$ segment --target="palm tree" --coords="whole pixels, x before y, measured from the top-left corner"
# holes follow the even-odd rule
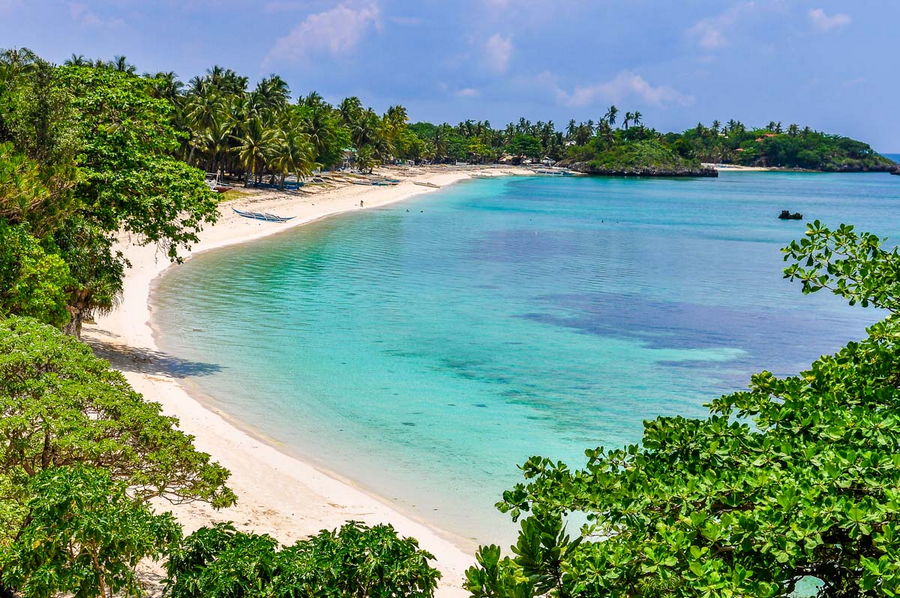
[[[290,92],[288,85],[279,75],[272,75],[261,80],[254,91],[252,100],[263,113],[272,114],[284,108],[288,103]]]
[[[245,181],[245,185],[249,183],[250,176],[256,176],[256,183],[261,182],[262,170],[265,166],[275,141],[275,130],[266,127],[259,117],[253,117],[243,123],[241,134],[236,140],[238,144],[236,149],[239,160],[249,175]]]
[[[357,151],[356,162],[357,168],[362,172],[366,172],[371,173],[374,168],[377,164],[374,155],[374,150],[369,146],[361,148]]]
[[[5,77],[15,76],[21,73],[32,70],[41,60],[35,53],[26,48],[12,48],[0,51],[0,66]]]
[[[177,106],[180,102],[182,90],[184,86],[175,73],[171,71],[168,72],[159,72],[153,75],[144,75],[152,80],[152,91],[155,97],[168,100]]]
[[[603,118],[608,122],[610,126],[615,126],[616,121],[619,110],[615,105],[611,105],[607,110]]]
[[[633,113],[631,112],[626,112],[623,121],[623,127],[627,130],[633,118]]]
[[[642,125],[642,113],[638,111],[635,111],[632,115],[632,122],[633,126],[638,127]]]
[[[123,72],[129,74],[135,74],[136,70],[135,66],[128,63],[126,57],[121,55],[117,55],[109,64],[109,67],[116,71]]]
[[[92,62],[83,55],[73,53],[70,58],[63,63],[67,66],[89,66]]]
[[[450,126],[445,123],[436,127],[435,127],[432,140],[434,155],[434,159],[437,161],[442,161],[447,157],[448,151],[448,142]]]
[[[212,87],[225,94],[243,94],[246,90],[248,82],[247,77],[239,76],[235,71],[217,65],[207,70],[207,75],[204,77]]]
[[[325,100],[318,92],[312,91],[306,96],[298,98],[297,104],[303,106],[311,108],[315,108],[320,106],[326,104]]]
[[[271,166],[280,176],[279,188],[284,189],[285,180],[286,176],[293,172],[298,178],[309,175],[316,166],[314,160],[315,150],[307,135],[299,130],[299,120],[293,117],[288,117],[277,132],[269,157]]]
[[[359,98],[354,96],[346,98],[341,102],[338,108],[343,123],[348,126],[352,126],[353,121],[357,120],[363,111],[361,102]]]
[[[228,114],[223,114],[221,118],[212,122],[202,133],[197,141],[210,158],[209,165],[212,171],[217,173],[217,181],[219,176],[222,159],[230,148],[230,143],[232,139],[233,122]]]

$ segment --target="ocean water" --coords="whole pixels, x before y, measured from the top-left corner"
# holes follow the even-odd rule
[[[900,154],[893,154],[887,153],[889,154],[882,154],[886,157],[895,162],[900,163]]]
[[[581,465],[586,447],[612,447],[640,440],[643,421],[661,415],[703,416],[703,402],[745,386],[751,373],[764,369],[788,375],[863,333],[880,315],[823,293],[803,297],[797,284],[783,280],[780,247],[803,234],[805,222],[777,220],[784,208],[833,225],[843,222],[900,239],[900,177],[878,174],[723,173],[718,179],[673,180],[531,177],[473,180],[393,206],[341,215],[249,244],[199,255],[166,275],[155,292],[160,345],[172,357],[185,381],[218,407],[288,451],[353,480],[415,514],[478,542],[510,540],[512,525],[492,507],[502,492],[520,480],[517,465],[535,453]]]

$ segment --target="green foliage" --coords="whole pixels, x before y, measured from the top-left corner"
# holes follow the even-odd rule
[[[227,597],[232,598],[274,596],[271,587],[279,573],[277,542],[269,536],[237,532],[231,524],[218,524],[211,528],[202,528],[183,539],[182,543],[170,552],[166,564],[166,595],[175,598]]]
[[[28,231],[26,225],[8,225],[0,218],[0,316],[14,315],[29,316],[57,326],[66,324],[70,317],[66,307],[68,295],[67,290],[72,281],[69,269],[61,257],[44,249],[39,242]]]
[[[662,169],[672,170],[700,166],[681,157],[658,141],[642,140],[636,142],[619,145],[593,155],[589,161],[590,167],[600,170]]]
[[[28,482],[27,521],[12,546],[0,556],[3,584],[17,588],[23,598],[50,598],[63,592],[79,598],[104,597],[115,595],[141,596],[143,591],[133,569],[142,558],[161,556],[169,546],[178,541],[182,532],[171,514],[154,515],[146,505],[127,496],[125,483],[114,481],[106,470],[77,466],[44,470]]]
[[[170,258],[177,259],[179,246],[197,242],[196,234],[205,222],[213,222],[217,214],[214,195],[205,184],[202,173],[173,157],[179,143],[178,135],[171,125],[171,106],[167,101],[152,97],[144,80],[121,71],[83,67],[61,67],[59,80],[71,94],[73,105],[77,111],[76,126],[82,144],[78,162],[82,174],[76,192],[83,213],[104,230],[111,232],[122,230],[135,233],[148,242],[161,243]]]
[[[205,500],[218,507],[233,504],[235,497],[225,484],[229,472],[192,447],[192,438],[177,429],[177,420],[161,415],[159,404],[147,402],[131,388],[121,374],[111,369],[108,363],[94,356],[89,347],[51,327],[27,318],[0,319],[0,476],[8,476],[19,488],[24,488],[27,479],[51,468],[83,464],[107,469],[114,479],[127,482],[133,495],[139,498],[163,496],[172,501]],[[6,522],[2,533],[15,533],[15,526]],[[28,497],[15,494],[8,499],[22,501]]]
[[[356,166],[361,171],[371,173],[374,168],[377,164],[377,161],[375,157],[375,153],[371,146],[364,146],[357,152],[356,159]]]
[[[398,537],[392,526],[366,527],[356,522],[349,522],[336,531],[322,531],[317,535],[280,550],[275,540],[268,536],[238,532],[229,524],[219,524],[212,528],[203,528],[185,538],[180,547],[171,553],[167,562],[167,595],[173,598],[227,597],[232,598],[269,596],[275,598],[324,597],[391,598],[425,598],[433,595],[440,574],[427,563],[433,556],[420,549],[414,539]]]
[[[543,149],[539,139],[531,135],[518,134],[510,142],[507,148],[508,152],[515,156],[527,157],[533,160],[540,160]]]
[[[723,129],[718,126],[706,127],[700,124],[680,135],[674,134],[666,138],[673,148],[684,156],[712,162],[732,162],[746,165],[809,169],[829,171],[849,171],[884,170],[891,162],[877,153],[867,144],[841,136],[828,134],[792,125],[784,132],[779,123],[772,123],[765,129],[748,129],[738,121],[730,121]]]
[[[73,174],[66,169],[55,168],[41,164],[16,151],[12,143],[0,143],[0,218],[12,224],[28,223],[31,230],[38,234],[52,230],[71,210],[71,195],[69,191],[74,185]]]
[[[74,316],[65,329],[67,333],[79,336],[82,317],[93,312],[106,312],[112,308],[121,290],[125,269],[129,264],[120,251],[113,249],[114,239],[97,225],[76,214],[65,221],[54,233],[52,241],[66,264],[73,279],[68,288],[68,309]]]
[[[802,281],[804,293],[826,287],[854,302],[875,305],[892,311],[886,320],[869,328],[867,339],[849,344],[835,355],[820,357],[807,371],[781,379],[766,371],[752,377],[749,389],[713,400],[707,419],[662,417],[646,423],[642,443],[615,450],[599,448],[586,451],[587,463],[580,470],[537,456],[522,465],[525,482],[506,492],[499,508],[517,520],[525,514],[513,558],[499,559],[499,551],[490,546],[479,553],[478,565],[466,574],[472,596],[657,596],[718,598],[788,596],[805,577],[821,580],[820,596],[896,596],[900,590],[900,458],[900,327],[896,319],[897,251],[882,250],[878,239],[845,226],[832,231],[814,222],[805,239],[786,248],[786,259],[800,261],[788,267],[785,275]],[[561,518],[571,514],[588,521],[574,541],[560,537]]]
[[[784,259],[794,262],[785,270],[785,277],[802,283],[804,293],[813,293],[825,288],[847,299],[851,305],[860,304],[864,307],[871,305],[900,314],[900,255],[897,248],[887,251],[881,248],[882,239],[871,233],[856,233],[853,226],[843,225],[832,231],[817,220],[807,227],[805,238],[791,243],[784,251]]]

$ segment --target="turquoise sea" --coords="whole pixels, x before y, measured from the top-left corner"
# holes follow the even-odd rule
[[[400,204],[334,217],[253,243],[201,254],[163,277],[154,295],[160,344],[187,382],[216,406],[287,450],[357,482],[422,517],[472,539],[505,541],[512,528],[492,507],[502,492],[520,479],[516,465],[535,453],[582,464],[584,447],[615,446],[640,440],[642,421],[660,415],[703,416],[703,402],[745,386],[750,374],[764,368],[788,375],[863,333],[882,314],[846,304],[824,293],[803,297],[797,284],[783,280],[780,247],[803,234],[805,222],[777,220],[779,210],[788,209],[831,224],[846,222],[900,240],[900,176],[873,174],[725,173],[717,179],[675,180],[533,177],[471,180]]]

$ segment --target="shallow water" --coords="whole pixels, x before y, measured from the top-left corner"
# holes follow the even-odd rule
[[[664,180],[535,177],[473,180],[402,204],[335,217],[250,244],[199,255],[164,277],[155,295],[161,348],[183,361],[183,374],[222,409],[298,454],[356,481],[443,527],[477,540],[508,540],[510,524],[492,508],[503,490],[520,480],[516,466],[534,453],[581,464],[584,448],[639,441],[643,420],[666,414],[703,415],[703,402],[746,385],[750,373],[766,368],[781,374],[794,373],[822,353],[834,351],[881,316],[875,311],[849,307],[831,295],[802,296],[798,285],[783,280],[780,247],[803,234],[805,223],[776,219],[780,209],[791,209],[833,225],[845,221],[896,239],[900,236],[900,177],[879,174],[724,173],[718,179]]]

